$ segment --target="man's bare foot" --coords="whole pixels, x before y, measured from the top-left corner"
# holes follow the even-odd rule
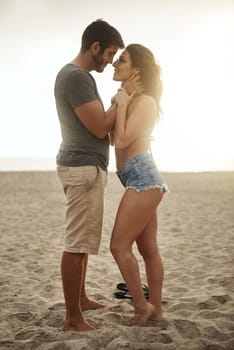
[[[65,320],[64,325],[64,331],[75,331],[79,332],[88,331],[92,331],[96,329],[90,324],[86,321],[85,320],[77,322],[69,321],[70,320]]]
[[[106,306],[102,304],[95,301],[88,299],[84,299],[86,300],[81,301],[81,307],[82,311],[89,310],[93,310],[105,307]]]
[[[146,308],[144,310],[138,311],[137,312],[135,315],[134,320],[134,324],[138,326],[145,326],[145,325],[149,319],[150,320],[152,316],[155,312],[155,307],[151,304],[147,302],[146,304]]]

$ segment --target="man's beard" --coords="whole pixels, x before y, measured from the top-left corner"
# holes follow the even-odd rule
[[[95,56],[93,56],[94,70],[101,73],[102,71],[103,73],[104,68],[105,68],[103,64],[104,64],[103,57],[101,53],[100,52]]]

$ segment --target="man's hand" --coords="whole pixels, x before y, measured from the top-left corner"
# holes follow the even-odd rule
[[[127,93],[131,95],[134,91],[136,95],[141,94],[144,90],[144,89],[140,81],[140,77],[139,74],[133,73],[127,81],[123,83],[122,88],[124,88],[125,89]]]

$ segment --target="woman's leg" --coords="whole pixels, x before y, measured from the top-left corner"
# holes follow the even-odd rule
[[[156,211],[151,217],[149,221],[143,231],[141,235],[136,240],[139,252],[143,257],[145,264],[146,275],[150,293],[150,302],[155,306],[156,310],[153,319],[160,322],[163,318],[161,302],[162,298],[163,277],[164,273],[163,265],[157,244],[157,216]]]
[[[158,203],[158,195],[156,194],[161,192],[158,190],[153,190],[137,192],[134,190],[128,189],[125,193],[120,203],[113,230],[110,247],[112,253],[119,267],[121,273],[125,281],[132,296],[138,325],[143,325],[152,315],[155,311],[151,304],[146,302],[142,288],[138,263],[132,251],[132,246],[135,240],[137,239],[144,229],[153,213]]]

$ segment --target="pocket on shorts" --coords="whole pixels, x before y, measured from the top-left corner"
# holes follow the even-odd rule
[[[100,177],[100,173],[101,169],[100,170],[98,166],[88,166],[84,167],[84,175],[86,182],[86,184],[88,188],[92,188],[98,181]]]
[[[57,168],[56,169],[58,174],[61,173],[67,173],[69,171],[69,167],[65,166],[57,165]]]
[[[57,167],[57,173],[60,180],[64,187],[64,188],[69,185],[74,186],[76,186],[85,185],[83,179],[83,172],[82,167],[72,167],[61,166]]]
[[[64,183],[64,179],[68,173],[69,171],[69,167],[57,165],[56,171],[57,173],[57,175],[59,179],[62,184]]]

